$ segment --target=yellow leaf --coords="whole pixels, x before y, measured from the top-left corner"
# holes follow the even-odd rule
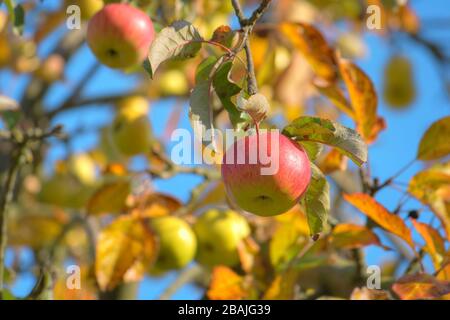
[[[442,164],[437,164],[430,168],[415,175],[410,181],[408,187],[408,192],[411,194],[424,204],[428,205],[435,214],[440,220],[446,231],[447,239],[450,239],[450,162]]]
[[[347,166],[348,158],[345,157],[343,153],[340,152],[336,149],[332,149],[320,162],[318,165],[321,170],[323,174],[327,174],[331,173],[335,171],[342,171],[346,170]]]
[[[344,199],[357,208],[363,213],[378,224],[382,228],[396,235],[407,242],[414,251],[414,244],[412,239],[411,232],[408,228],[403,220],[399,217],[391,213],[384,207],[373,198],[367,194],[359,193],[355,193],[351,194],[345,194]]]
[[[422,137],[419,146],[417,156],[418,160],[432,160],[440,158],[449,154],[450,152],[450,116],[447,116],[433,123],[426,131]]]
[[[146,220],[133,216],[121,216],[114,221],[100,233],[96,249],[96,257],[95,266],[97,281],[102,290],[111,290],[124,280],[125,274],[132,268],[141,263],[146,266],[145,270],[148,270],[156,255],[156,241],[154,236],[147,225]],[[141,274],[134,274],[133,280],[143,277],[143,268],[141,268]]]
[[[144,200],[139,203],[136,209],[141,217],[148,217],[148,218],[168,215],[172,213],[181,207],[182,203],[176,198],[170,195],[165,194],[161,193],[152,193],[147,195]]]
[[[116,182],[108,183],[99,188],[89,200],[87,206],[87,210],[89,214],[97,215],[101,214],[110,213],[116,213],[120,212],[125,208],[126,204],[126,200],[131,191],[130,185],[128,181],[118,181]]]
[[[356,119],[354,111],[352,107],[346,97],[345,97],[343,92],[336,84],[318,80],[317,79],[314,81],[314,85],[318,90],[319,92],[327,97],[336,107],[347,115],[354,120]]]
[[[262,299],[269,300],[292,300],[295,296],[296,287],[299,274],[299,271],[294,269],[289,269],[284,272],[275,276],[275,279],[274,279],[265,293]]]
[[[293,255],[293,251],[298,250],[300,247],[298,242],[309,237],[310,233],[308,223],[306,217],[297,205],[287,213],[277,217],[278,223],[269,245],[269,255],[271,264],[276,267],[290,259],[288,258]]]
[[[392,288],[395,293],[403,300],[431,299],[439,298],[450,293],[450,282],[437,280],[437,279],[430,275],[424,274],[416,274],[414,275],[407,275],[398,280],[393,284]]]
[[[445,242],[437,230],[430,226],[424,223],[419,222],[412,218],[412,222],[415,228],[425,241],[425,249],[431,257],[436,270],[438,270],[440,267],[445,255]]]
[[[371,230],[363,226],[352,224],[342,223],[344,224],[338,224],[333,230],[331,234],[330,241],[333,247],[345,249],[352,249],[359,248],[370,245],[376,245],[381,247],[385,249],[390,249],[382,245],[377,235]]]
[[[213,269],[212,274],[212,278],[207,293],[207,297],[211,300],[236,300],[245,299],[248,295],[247,290],[244,289],[244,279],[229,268],[225,266],[218,266]]]
[[[347,87],[349,94],[353,111],[354,111],[357,127],[358,130],[368,143],[375,140],[378,134],[383,128],[384,121],[380,120],[377,115],[377,95],[373,84],[369,77],[357,66],[348,60],[342,59],[339,62],[339,68],[344,81]]]
[[[280,30],[305,57],[316,74],[325,79],[331,81],[335,80],[337,76],[336,71],[334,55],[333,51],[326,41],[321,32],[311,25],[303,23],[282,23],[280,26]]]

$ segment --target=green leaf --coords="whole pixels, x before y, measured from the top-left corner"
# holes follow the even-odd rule
[[[418,160],[432,160],[437,159],[450,154],[450,144],[449,140],[450,134],[450,116],[447,116],[433,123],[427,130],[421,139],[418,150],[417,155]]]
[[[236,105],[232,102],[231,98],[241,92],[243,89],[230,79],[230,73],[232,66],[232,61],[227,61],[222,64],[217,71],[214,76],[213,81],[213,85],[216,93],[225,109],[228,112],[232,126],[237,127],[239,123],[245,122],[247,120],[244,116],[244,112],[239,111]]]
[[[308,141],[326,144],[334,147],[354,161],[359,166],[367,161],[367,146],[360,135],[355,131],[331,120],[308,116],[303,116],[295,120],[283,129],[283,134],[295,138],[300,141]]]
[[[314,236],[323,231],[326,224],[328,215],[330,208],[329,189],[329,185],[325,177],[318,167],[311,163],[312,175],[310,184],[306,193],[301,201],[306,213],[310,230],[311,236]]]
[[[307,154],[310,161],[314,161],[322,151],[323,149],[323,145],[319,143],[308,141],[298,141],[298,142],[304,149]]]
[[[198,66],[196,71],[195,82],[198,83],[206,81],[208,81],[211,71],[215,64],[218,60],[218,58],[214,56],[209,56],[209,57],[202,61]]]
[[[152,78],[159,65],[165,61],[171,59],[185,59],[194,57],[201,47],[201,42],[203,39],[195,27],[187,21],[176,21],[170,26],[163,29],[157,36],[150,48],[148,58],[144,63],[144,67]]]
[[[192,91],[190,96],[189,103],[190,106],[189,111],[189,116],[194,133],[196,137],[202,137],[202,142],[205,143],[207,142],[203,139],[207,129],[214,129],[213,122],[212,106],[210,101],[211,95],[211,90],[212,90],[210,81],[204,81],[197,84]],[[214,142],[213,130],[211,130],[211,142]]]

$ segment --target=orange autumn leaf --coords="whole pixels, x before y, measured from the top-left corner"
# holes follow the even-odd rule
[[[444,260],[442,264],[442,266],[438,273],[436,277],[439,281],[440,280],[450,281],[450,251],[447,256]],[[449,297],[450,299],[450,296]]]
[[[342,171],[346,170],[347,166],[348,158],[345,157],[343,153],[340,152],[336,149],[332,149],[320,162],[318,165],[321,170],[324,174],[329,174],[335,171]]]
[[[354,206],[384,229],[396,235],[407,242],[412,249],[414,249],[414,244],[412,238],[411,232],[401,218],[396,215],[389,212],[388,210],[369,195],[362,193],[355,193],[351,194],[344,194],[344,199]]]
[[[303,23],[281,23],[279,27],[282,34],[286,36],[292,43],[305,57],[316,74],[325,79],[333,82],[337,77],[333,50],[328,44],[320,31],[315,28],[314,26]]]
[[[95,268],[96,276],[99,287],[103,290],[109,290],[113,289],[124,280],[125,275],[129,272],[127,278],[136,280],[143,277],[143,272],[148,269],[156,257],[156,240],[150,229],[147,225],[145,219],[127,215],[115,219],[111,224],[101,231],[97,242]],[[140,270],[141,274],[135,274]],[[146,268],[140,266],[145,264]]]
[[[355,114],[356,124],[358,130],[368,143],[372,142],[376,139],[379,132],[384,129],[386,125],[382,119],[377,116],[377,110],[378,98],[373,84],[369,77],[357,66],[353,63],[344,59],[340,59],[339,64],[340,72],[348,90],[352,108]]]
[[[244,299],[248,296],[247,290],[244,289],[244,279],[229,268],[225,266],[216,266],[212,272],[212,278],[207,293],[207,297],[212,300],[237,300]]]
[[[330,237],[330,241],[333,247],[337,248],[348,249],[352,249],[359,248],[370,245],[376,245],[388,250],[390,249],[381,244],[380,240],[376,234],[371,230],[363,226],[347,223],[342,224],[338,224],[333,230]]]
[[[443,260],[445,256],[445,242],[437,230],[430,226],[424,223],[419,222],[413,219],[412,218],[412,223],[417,231],[425,241],[425,249],[432,259],[434,265],[436,269],[439,269]]]
[[[393,291],[403,300],[431,299],[441,298],[442,296],[450,294],[450,282],[446,281],[441,281],[430,275],[424,274],[417,274],[413,275],[407,275],[401,278],[394,283],[392,287]]]

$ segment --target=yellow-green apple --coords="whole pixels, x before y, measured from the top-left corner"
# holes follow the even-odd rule
[[[151,228],[155,233],[157,237],[159,245],[159,249],[157,259],[155,264],[153,267],[156,271],[162,272],[174,269],[181,269],[191,262],[194,258],[196,253],[197,243],[196,237],[190,225],[182,219],[174,216],[161,216],[163,217],[152,218],[150,224]]]
[[[308,187],[311,176],[311,169],[308,157],[303,148],[294,141],[274,130],[270,130],[242,138],[231,145],[224,155],[221,171],[223,180],[230,200],[244,210],[260,216],[272,216],[284,213],[290,209],[297,203]]]
[[[411,104],[414,100],[416,96],[416,92],[414,80],[413,69],[410,61],[406,56],[396,55],[390,59],[385,67],[384,73],[383,94],[384,99],[389,106],[399,109],[404,108]]]
[[[113,122],[111,129],[111,134],[112,140],[118,151],[124,155],[128,156],[132,156],[149,151],[151,140],[151,127],[148,115],[148,110],[149,108],[147,99],[140,96],[132,96],[119,101],[117,105],[117,114]]]
[[[65,6],[66,8],[71,5],[75,5],[79,6],[80,10],[81,18],[83,20],[89,20],[95,14],[99,11],[100,11],[103,6],[104,5],[102,0],[66,0],[65,2]],[[65,12],[65,7],[64,10]]]
[[[144,12],[128,4],[116,3],[107,5],[101,10],[89,21],[87,33],[87,41],[89,46],[97,58],[104,64],[112,68],[117,68],[122,69],[131,67],[142,62],[147,55],[150,45],[154,39],[155,33],[152,21]]]
[[[92,185],[96,182],[97,178],[97,170],[96,165],[92,157],[86,153],[80,153],[71,156],[68,161],[68,168],[69,172],[79,179],[79,181],[86,185]]]
[[[248,224],[244,217],[235,212],[230,210],[224,211],[212,209],[202,214],[193,226],[194,231],[197,237],[198,245],[197,256],[196,258],[198,262],[206,266],[222,265],[233,266],[239,263],[238,247],[241,242],[245,238],[250,235],[250,229]]]

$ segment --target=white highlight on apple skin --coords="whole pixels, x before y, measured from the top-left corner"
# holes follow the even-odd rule
[[[201,130],[201,137],[197,136],[187,129],[179,128],[173,131],[170,138],[171,142],[175,143],[171,150],[171,160],[178,165],[222,164],[223,160],[222,156],[218,157],[213,154],[223,155],[226,151],[225,163],[233,165],[235,160],[237,164],[256,164],[259,162],[262,166],[260,171],[261,175],[275,175],[279,169],[279,141],[275,134],[264,135],[267,133],[278,133],[279,129],[259,129],[260,136],[270,136],[270,142],[265,138],[258,139],[257,146],[248,148],[250,149],[246,153],[246,146],[237,150],[237,155],[235,148],[228,148],[245,136],[241,133],[239,133],[232,129],[226,129],[224,134],[220,129],[215,129]],[[269,143],[272,148],[267,148]]]

